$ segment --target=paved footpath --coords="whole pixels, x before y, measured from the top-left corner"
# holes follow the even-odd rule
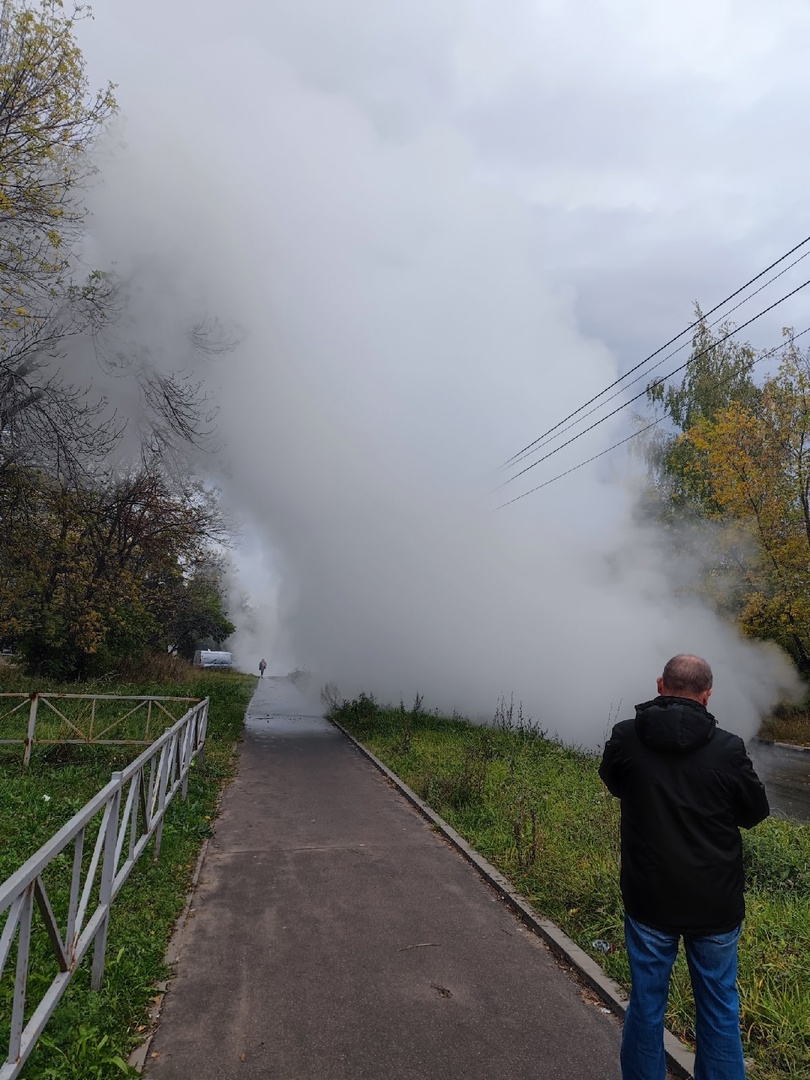
[[[227,791],[180,943],[179,957],[147,1063],[146,1075],[157,1080],[489,1080],[619,1080],[619,1028],[502,903],[469,865],[320,713],[321,709],[284,679],[262,679],[248,711],[238,775]]]

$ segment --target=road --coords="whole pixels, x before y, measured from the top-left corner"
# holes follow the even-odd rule
[[[766,787],[773,814],[804,822],[810,822],[810,752],[798,752],[754,740],[746,747],[758,773]]]

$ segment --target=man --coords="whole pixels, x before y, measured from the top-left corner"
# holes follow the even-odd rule
[[[767,796],[739,737],[720,729],[706,706],[712,691],[712,671],[705,661],[693,655],[678,655],[669,661],[657,681],[658,697],[636,707],[636,718],[616,724],[605,747],[599,774],[612,794],[621,800],[621,886],[625,909],[625,932],[632,983],[623,1034],[621,1056],[623,1080],[665,1080],[666,1066],[663,1044],[663,1025],[671,971],[682,935],[696,1003],[696,1080],[743,1080],[745,1075],[739,1026],[739,1002],[736,985],[738,940],[744,913],[744,881],[740,827],[751,828],[769,815]]]
[[[266,662],[263,657],[260,661],[259,665],[260,677],[263,678],[266,667]]]

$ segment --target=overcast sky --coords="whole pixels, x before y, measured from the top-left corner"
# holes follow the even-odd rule
[[[144,318],[154,325],[210,309],[242,327],[244,345],[206,378],[219,395],[227,450],[217,464],[227,497],[250,524],[254,598],[268,609],[262,633],[278,654],[358,684],[372,667],[384,694],[431,688],[448,705],[472,669],[498,668],[466,695],[464,707],[481,708],[501,689],[540,699],[543,685],[567,654],[573,679],[582,655],[600,651],[622,607],[623,655],[602,656],[595,678],[620,695],[705,618],[690,611],[671,633],[660,630],[668,586],[651,544],[627,524],[634,480],[622,453],[509,508],[509,526],[496,525],[484,493],[501,461],[687,325],[695,299],[708,308],[809,233],[806,199],[810,8],[803,0],[726,0],[537,2],[236,0],[225,7],[205,0],[96,0],[94,21],[79,32],[94,82],[114,80],[123,117],[101,160],[105,184],[94,194],[93,259],[140,271]],[[630,432],[626,413],[527,475],[537,484]],[[758,344],[771,343],[785,324],[810,325],[810,301],[802,294],[748,334]],[[706,617],[702,640],[733,670],[749,654]],[[809,259],[734,317],[740,322],[805,279]],[[577,608],[534,641],[538,611]],[[557,652],[538,675],[532,665],[553,636]],[[272,649],[251,638],[247,655]],[[263,564],[269,599],[256,579]]]

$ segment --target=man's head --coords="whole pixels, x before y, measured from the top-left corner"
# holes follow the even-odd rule
[[[706,706],[712,691],[713,678],[711,669],[706,661],[696,656],[688,654],[679,654],[669,660],[665,666],[662,676],[657,679],[658,695],[688,698]]]

